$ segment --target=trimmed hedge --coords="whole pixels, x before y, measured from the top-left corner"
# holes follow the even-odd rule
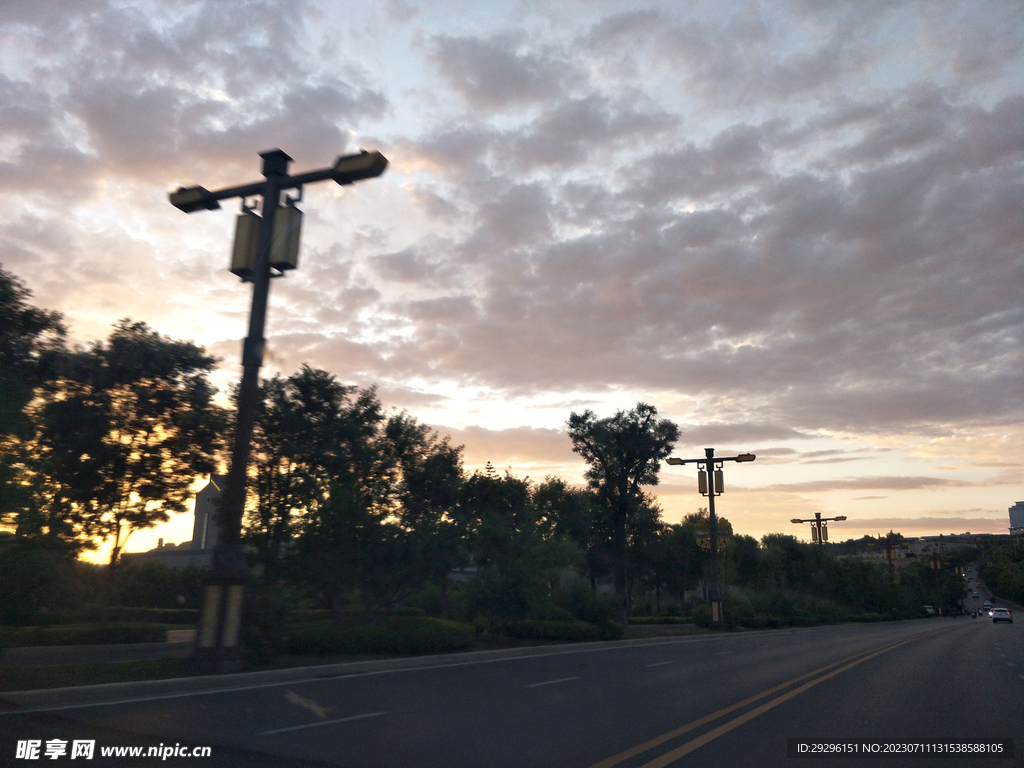
[[[634,626],[657,625],[680,624],[692,623],[691,617],[686,616],[682,617],[678,616],[664,616],[660,617],[654,616],[637,616],[628,618],[630,625]]]
[[[165,609],[122,606],[110,608],[110,620],[118,622],[126,622],[194,625],[198,624],[200,611],[196,609]],[[101,613],[101,609],[91,611],[93,620]]]
[[[348,654],[374,652],[384,652],[404,654],[423,654],[457,650],[468,647],[474,639],[475,631],[473,627],[456,622],[421,616],[399,616],[390,618],[381,624],[356,624],[337,621],[322,621],[291,625],[287,629],[287,649],[293,654]]]
[[[120,623],[15,627],[0,628],[0,647],[114,644],[156,642],[166,641],[166,625],[132,623],[122,622]]]
[[[601,635],[601,630],[596,625],[581,621],[561,621],[526,620],[511,623],[506,629],[507,634],[513,637],[521,639],[538,639],[562,641],[578,641],[598,639]]]

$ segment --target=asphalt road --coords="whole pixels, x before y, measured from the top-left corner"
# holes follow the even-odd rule
[[[510,767],[616,768],[851,765],[894,766],[1024,766],[1024,646],[1021,623],[993,625],[989,619],[958,618],[795,630],[738,633],[615,644],[593,644],[508,653],[344,666],[326,670],[289,671],[286,676],[228,677],[195,683],[218,688],[200,691],[155,684],[0,698],[0,765],[31,765],[14,754],[17,740],[84,739],[97,741],[95,765],[289,766],[312,765],[411,768]],[[1014,739],[1014,757],[878,756],[864,762],[856,757],[787,757],[790,738],[809,744],[899,745],[938,744],[989,745]],[[171,744],[211,746],[211,758],[100,761],[99,746]],[[79,764],[63,756],[46,764]]]

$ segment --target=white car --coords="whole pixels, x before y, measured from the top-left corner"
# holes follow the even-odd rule
[[[990,614],[994,623],[1000,622],[1004,621],[1008,623],[1012,623],[1012,616],[1009,609],[1000,607],[994,607]]]

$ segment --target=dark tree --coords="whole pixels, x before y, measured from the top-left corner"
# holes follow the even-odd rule
[[[611,572],[613,563],[610,519],[602,511],[601,499],[593,489],[571,487],[563,479],[548,476],[533,492],[534,503],[540,516],[542,526],[553,535],[562,536],[575,543],[583,553],[588,578],[592,590],[596,590],[597,580]]]
[[[31,490],[24,482],[24,466],[28,458],[24,441],[32,437],[33,421],[27,407],[34,397],[38,386],[52,376],[63,355],[65,330],[59,314],[35,308],[27,303],[30,293],[17,278],[0,268],[0,524],[17,524],[17,519],[23,511],[32,507]]]
[[[627,590],[627,523],[637,511],[643,498],[641,485],[657,485],[660,462],[669,455],[679,435],[678,427],[669,420],[658,420],[656,408],[640,403],[629,412],[618,411],[613,417],[599,419],[589,410],[581,414],[572,413],[567,421],[574,452],[582,456],[589,466],[585,476],[591,487],[599,493],[611,519],[613,549],[615,560],[615,589],[623,602],[622,618],[624,626],[628,619]]]
[[[246,543],[254,547],[267,576],[272,579],[282,568],[283,550],[303,525],[317,515],[329,496],[329,488],[336,475],[351,473],[351,466],[342,467],[343,457],[367,452],[367,448],[356,448],[349,444],[353,440],[365,442],[371,438],[383,417],[380,406],[371,390],[358,394],[355,387],[342,385],[329,373],[305,367],[285,380],[277,376],[262,383],[253,438],[252,484],[244,524]]]
[[[473,558],[480,570],[471,587],[471,601],[476,612],[489,618],[494,629],[511,620],[524,617],[543,603],[554,585],[559,571],[573,563],[579,550],[565,537],[553,533],[544,525],[534,500],[530,480],[515,477],[508,473],[500,477],[489,463],[484,472],[476,472],[465,481],[457,517],[468,533]]]
[[[32,295],[18,279],[0,267],[0,439],[6,436],[22,434],[30,428],[29,420],[23,410],[33,397],[35,388],[50,376],[64,351],[65,328],[59,313],[38,309],[29,305],[26,300]]]
[[[172,340],[149,329],[143,322],[120,321],[107,341],[70,355],[58,379],[44,387],[35,405],[36,431],[30,442],[26,481],[35,491],[33,504],[24,511],[18,527],[22,534],[42,533],[42,527],[66,537],[112,539],[110,565],[114,565],[131,532],[167,521],[171,514],[185,512],[192,495],[190,488],[197,476],[215,471],[226,422],[223,411],[213,403],[214,390],[206,378],[216,360],[191,343]]]

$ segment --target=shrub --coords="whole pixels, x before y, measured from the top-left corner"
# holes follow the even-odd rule
[[[0,645],[9,647],[47,645],[81,645],[162,642],[166,637],[166,627],[160,624],[121,623],[44,626],[9,628],[0,631]]]
[[[423,616],[417,617],[394,617],[376,625],[361,623],[355,624],[336,621],[320,621],[293,625],[288,628],[287,647],[291,653],[348,654],[372,652],[388,652],[404,654],[430,653],[457,650],[467,647],[473,642],[475,632],[472,627],[456,622]]]
[[[577,619],[571,612],[550,602],[546,602],[533,609],[527,619],[554,622],[572,622]]]
[[[691,617],[679,616],[639,616],[637,617],[629,617],[630,625],[640,626],[670,624],[683,624],[691,622]]]
[[[712,612],[710,604],[703,604],[696,607],[692,613],[693,622],[699,627],[706,628],[710,626],[712,617]]]
[[[512,623],[505,630],[511,636],[522,639],[541,639],[563,641],[578,641],[598,639],[601,635],[601,631],[596,625],[580,621],[561,621],[526,620]]]
[[[618,622],[612,621],[605,621],[598,625],[601,639],[606,640],[614,640],[621,639],[624,635],[624,628]]]
[[[617,639],[622,637],[624,633],[623,627],[616,622],[621,606],[618,596],[612,593],[596,593],[585,580],[577,579],[554,591],[551,598],[554,604],[566,610],[576,619],[595,625],[599,628],[602,639]]]
[[[151,608],[128,606],[113,606],[108,609],[110,621],[121,622],[152,623],[184,625],[196,625],[199,620],[199,609],[175,609]],[[85,620],[93,622],[101,621],[103,613],[103,606],[91,605],[83,611]]]
[[[63,603],[68,582],[75,583],[67,577],[72,567],[59,551],[19,537],[11,537],[0,542],[0,624],[25,626],[41,622],[52,621],[53,610]]]

